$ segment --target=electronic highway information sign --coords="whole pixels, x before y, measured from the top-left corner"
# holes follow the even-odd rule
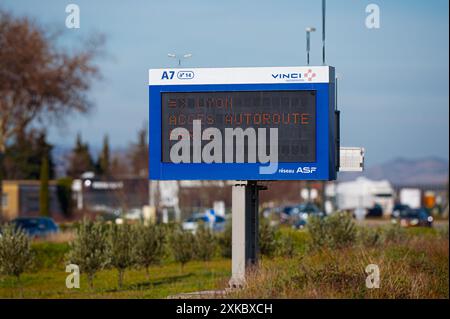
[[[326,66],[318,67],[191,69],[153,69],[149,71],[150,118],[149,122],[150,168],[150,179],[174,180],[187,179],[222,180],[333,180],[336,175],[336,143],[334,113],[334,68]]]

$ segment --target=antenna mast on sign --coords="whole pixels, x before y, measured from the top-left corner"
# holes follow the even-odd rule
[[[326,0],[322,0],[322,51],[323,61],[323,65],[325,65],[325,37],[326,33],[325,29],[326,25],[325,21],[326,15]]]

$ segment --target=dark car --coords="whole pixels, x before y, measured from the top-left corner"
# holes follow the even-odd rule
[[[292,215],[295,214],[296,208],[295,210],[295,206],[285,206],[280,210],[279,217],[281,223],[288,223],[291,219]]]
[[[403,204],[396,204],[393,209],[393,214],[392,212],[393,217],[399,217],[402,212],[412,209],[407,205]]]
[[[295,214],[291,217],[293,217],[293,226],[298,229],[306,226],[308,219],[314,216],[318,217],[322,217],[325,215],[315,204],[311,203],[305,203],[296,207]]]
[[[43,237],[59,232],[59,228],[53,220],[53,219],[45,217],[21,217],[13,220],[12,222],[16,228],[20,228],[25,231],[26,234],[31,237]]]
[[[393,216],[392,223],[397,223],[402,226],[407,227],[419,226],[426,227],[432,227],[433,222],[433,218],[428,212],[425,208],[413,209],[410,208],[398,211],[398,216]]]

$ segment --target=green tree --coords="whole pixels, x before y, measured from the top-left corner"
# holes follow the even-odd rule
[[[109,253],[110,263],[111,266],[117,269],[118,273],[118,288],[121,289],[123,285],[123,279],[125,270],[135,264],[136,256],[136,252],[135,248],[137,235],[134,228],[129,224],[126,223],[122,225],[113,224],[110,229],[110,237],[109,235],[110,243],[110,249]]]
[[[0,237],[0,272],[7,275],[16,277],[18,282],[20,282],[20,275],[31,265],[33,258],[31,250],[30,240],[26,234],[22,229],[16,227],[12,224],[6,224],[2,229],[2,233]]]
[[[177,227],[172,231],[169,242],[173,256],[176,262],[180,263],[181,267],[181,272],[183,272],[184,266],[189,261],[194,257],[194,253],[195,237],[191,232],[181,229],[181,227]]]
[[[46,141],[46,135],[45,131],[40,131],[33,129],[28,132],[20,132],[14,140],[12,144],[7,146],[4,157],[3,174],[6,179],[15,179],[36,180],[40,179],[42,164],[42,160],[46,157],[48,161],[49,169],[49,177],[51,180],[54,176],[54,163],[52,157],[52,150],[53,146]]]
[[[149,266],[160,263],[164,255],[165,251],[165,232],[164,228],[159,225],[151,224],[147,226],[143,224],[138,224],[136,227],[137,234],[136,247],[136,261],[139,266],[145,268],[146,272],[147,282],[149,279]]]
[[[110,153],[109,140],[107,135],[105,135],[103,142],[103,147],[100,155],[99,156],[96,166],[96,170],[99,175],[105,176],[109,176],[111,172]]]
[[[85,219],[77,226],[75,240],[70,243],[70,250],[68,256],[68,262],[79,266],[81,272],[87,274],[89,285],[92,290],[93,287],[93,281],[96,273],[107,265],[108,261],[109,244],[108,239],[108,228],[103,224],[99,222],[95,222]]]
[[[50,200],[49,195],[49,162],[46,156],[44,156],[42,160],[41,167],[40,181],[39,204],[40,215],[43,216],[49,216],[49,204]]]
[[[148,152],[149,152],[148,147],[148,136],[147,125],[143,125],[145,126],[138,132],[138,139],[137,143],[132,146],[130,154],[131,162],[132,169],[133,173],[139,176],[146,177],[148,176],[148,159],[149,161]]]
[[[77,134],[76,142],[71,154],[69,158],[69,166],[67,171],[67,175],[73,178],[79,178],[82,173],[89,171],[95,171],[95,166],[89,150],[89,146],[87,143],[83,143],[82,139],[80,134]]]

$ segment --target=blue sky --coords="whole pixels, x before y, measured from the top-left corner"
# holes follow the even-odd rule
[[[149,1],[85,0],[2,0],[0,6],[18,15],[32,16],[49,28],[60,29],[65,43],[73,48],[80,44],[80,40],[95,32],[105,34],[107,41],[105,47],[107,54],[98,61],[104,79],[93,86],[90,96],[97,106],[89,117],[73,116],[63,128],[51,128],[49,140],[56,145],[72,145],[78,131],[92,145],[99,146],[105,134],[109,134],[112,147],[123,147],[135,139],[137,130],[144,125],[148,115],[147,69],[157,67],[176,66],[176,61],[167,57],[169,52],[194,54],[184,65],[194,67],[266,66],[305,65],[305,26],[316,26],[319,32],[312,35],[312,64],[321,64],[320,13],[320,0],[249,0],[245,1],[229,0],[153,0]],[[421,1],[403,0],[327,0],[327,64],[335,66],[340,79],[339,106],[342,112],[341,137],[343,146],[365,146],[367,165],[379,163],[399,156],[413,158],[436,156],[448,159],[449,149],[449,83],[448,0]],[[78,4],[81,10],[81,29],[65,29],[65,6],[70,3]],[[381,12],[381,29],[369,29],[365,28],[366,6],[371,3],[379,4]]]

